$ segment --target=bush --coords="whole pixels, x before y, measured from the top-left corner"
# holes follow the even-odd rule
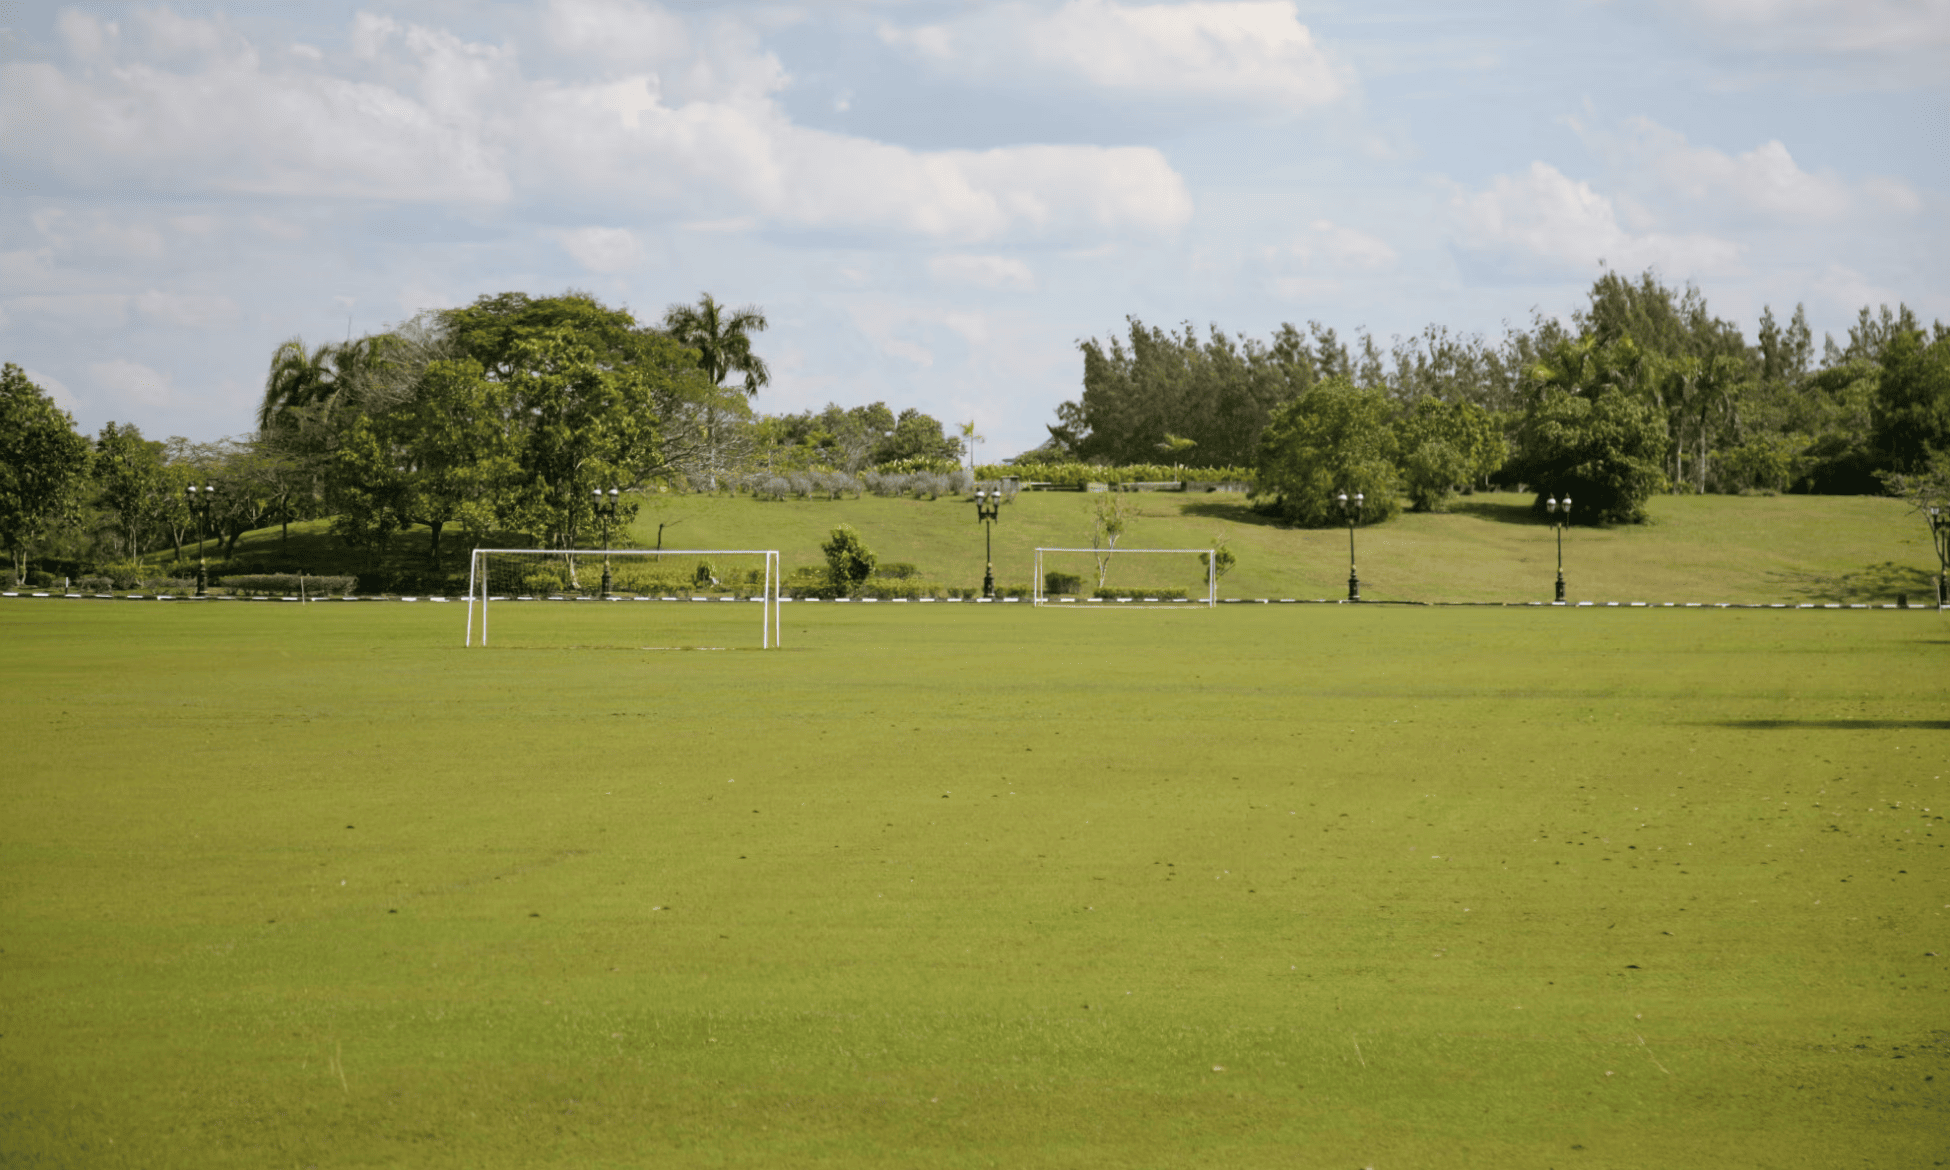
[[[83,592],[106,592],[115,588],[112,579],[104,576],[84,576],[76,579],[76,587]]]
[[[30,570],[26,575],[26,585],[31,588],[49,588],[55,584],[55,579],[52,574],[39,570]]]
[[[916,577],[921,575],[917,567],[911,563],[897,562],[878,563],[872,574],[873,578],[900,580]]]
[[[841,524],[832,530],[829,540],[821,546],[827,561],[830,581],[835,587],[849,591],[856,589],[873,574],[877,561],[875,555],[865,544],[860,535],[851,525]]]
[[[1080,575],[1052,571],[1045,574],[1045,593],[1049,595],[1072,595],[1079,594],[1083,580]]]
[[[1160,589],[1135,589],[1101,588],[1094,591],[1093,596],[1105,600],[1114,600],[1126,598],[1134,600],[1154,599],[1161,600],[1185,600],[1187,596],[1186,589],[1173,587]]]

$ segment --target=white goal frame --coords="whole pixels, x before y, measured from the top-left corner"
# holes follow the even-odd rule
[[[1034,572],[1032,580],[1032,605],[1039,607],[1049,604],[1045,589],[1044,556],[1045,552],[1064,553],[1080,553],[1100,556],[1136,553],[1177,554],[1205,554],[1207,567],[1207,595],[1202,599],[1188,598],[1185,602],[1173,604],[1168,608],[1182,608],[1187,605],[1202,605],[1208,608],[1216,608],[1217,557],[1215,548],[1195,549],[1111,548],[1051,548],[1039,547],[1034,550]],[[1132,608],[1116,604],[1099,604],[1094,608]],[[1166,608],[1158,605],[1138,605],[1137,608]]]
[[[782,619],[781,615],[782,573],[779,550],[745,549],[475,549],[470,562],[468,586],[467,624],[464,647],[473,646],[474,609],[477,599],[480,604],[480,646],[488,646],[488,609],[491,600],[509,601],[508,597],[490,598],[486,573],[482,569],[486,555],[517,554],[584,558],[701,557],[738,555],[764,557],[764,578],[761,596],[761,650],[782,647]]]

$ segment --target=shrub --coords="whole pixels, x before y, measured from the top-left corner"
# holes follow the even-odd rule
[[[26,583],[29,588],[47,588],[55,585],[55,580],[52,574],[39,570],[30,570],[26,575]]]
[[[91,575],[81,577],[76,580],[76,587],[82,591],[89,592],[104,592],[114,589],[114,584],[111,578]]]
[[[857,531],[847,524],[841,524],[832,530],[829,540],[821,546],[827,560],[830,581],[833,585],[850,591],[857,588],[871,576],[876,566],[877,559],[872,551],[867,547]]]
[[[1187,596],[1186,589],[1173,587],[1158,589],[1136,589],[1100,588],[1094,591],[1093,596],[1100,599],[1113,600],[1124,598],[1135,600],[1151,599],[1166,600],[1185,600]]]
[[[305,574],[242,574],[223,577],[214,583],[241,596],[261,595],[276,596],[321,595],[343,595],[354,590],[356,579],[351,576],[321,576]]]
[[[872,574],[873,578],[900,580],[920,576],[920,572],[916,566],[910,563],[898,562],[882,562],[877,564]]]
[[[1052,571],[1045,574],[1045,593],[1051,595],[1073,595],[1079,593],[1084,579],[1079,575]]]

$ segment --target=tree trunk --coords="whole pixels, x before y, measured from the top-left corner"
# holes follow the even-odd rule
[[[433,520],[428,522],[431,536],[431,543],[430,556],[433,569],[436,574],[440,571],[440,542],[444,521]]]

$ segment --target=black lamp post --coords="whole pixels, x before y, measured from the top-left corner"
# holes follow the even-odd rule
[[[612,582],[609,552],[610,542],[610,527],[617,515],[619,491],[613,487],[606,493],[601,489],[593,489],[595,515],[601,522],[604,557],[600,596],[607,598],[611,591]]]
[[[976,494],[978,521],[985,523],[985,537],[986,565],[982,596],[992,599],[994,595],[994,586],[992,556],[992,525],[999,517],[999,508],[1001,493],[999,488],[993,492],[978,490]]]
[[[1939,575],[1937,581],[1937,604],[1939,608],[1950,605],[1950,510],[1936,505],[1930,505],[1927,511],[1939,560]]]
[[[1565,586],[1562,563],[1562,537],[1564,528],[1568,523],[1571,515],[1572,501],[1568,494],[1560,500],[1554,497],[1547,499],[1547,508],[1552,526],[1556,529],[1557,555],[1557,574],[1555,588],[1555,600],[1559,603],[1565,602]]]
[[[1351,497],[1343,490],[1337,498],[1348,524],[1350,545],[1350,573],[1348,581],[1348,601],[1359,602],[1359,584],[1355,560],[1355,529],[1361,518],[1364,502],[1364,493],[1357,492]]]
[[[185,486],[185,494],[189,508],[197,523],[198,545],[198,571],[196,585],[196,596],[203,597],[207,595],[207,570],[204,553],[204,534],[215,499],[216,487],[207,483],[200,488],[194,484]]]

